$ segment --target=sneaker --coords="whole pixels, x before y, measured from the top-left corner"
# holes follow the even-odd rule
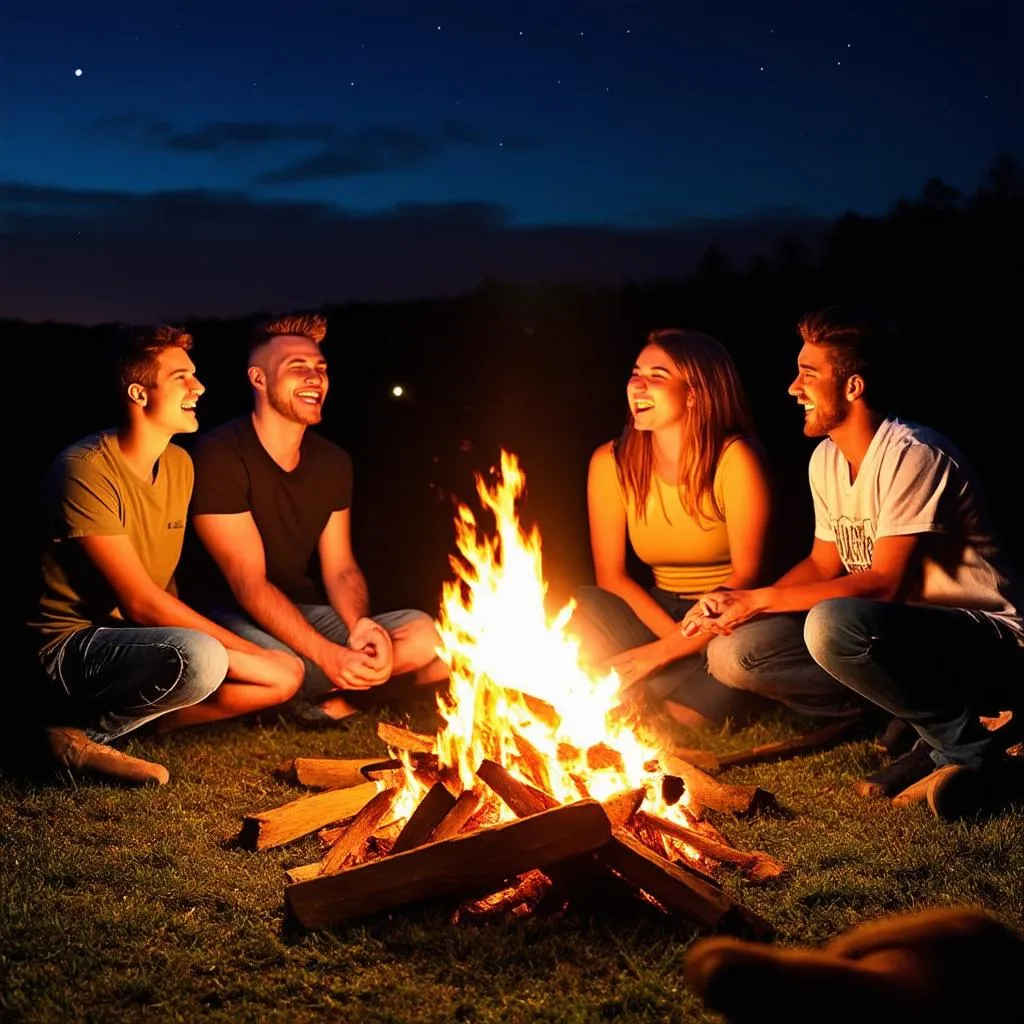
[[[51,727],[46,730],[49,748],[58,764],[73,773],[92,773],[132,785],[141,786],[166,784],[169,780],[169,772],[164,766],[127,755],[109,746],[92,741],[83,730],[69,727]]]
[[[910,786],[931,774],[935,769],[935,764],[930,755],[930,748],[919,739],[910,750],[885,768],[862,779],[855,783],[854,788],[859,795],[869,797],[892,797],[904,791]]]

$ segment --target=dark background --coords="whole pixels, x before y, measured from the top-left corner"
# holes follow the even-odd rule
[[[473,475],[497,465],[502,448],[519,457],[527,479],[522,519],[542,532],[545,575],[557,603],[591,575],[585,501],[586,464],[594,447],[618,434],[625,420],[625,380],[648,331],[667,325],[699,329],[722,339],[737,360],[775,473],[780,499],[773,549],[780,572],[810,548],[812,521],[805,469],[814,442],[801,434],[802,413],[785,391],[795,372],[798,316],[813,308],[836,301],[870,302],[887,311],[902,329],[907,341],[907,389],[902,414],[944,431],[973,462],[989,491],[994,518],[1018,564],[1024,562],[1024,524],[1020,513],[1022,326],[1020,241],[1024,224],[1024,175],[1011,157],[997,157],[976,189],[966,195],[934,178],[883,216],[842,215],[829,224],[817,248],[782,234],[755,260],[736,265],[712,246],[690,275],[598,286],[568,283],[530,286],[495,279],[460,297],[326,306],[331,386],[320,431],[349,450],[355,463],[354,542],[377,611],[411,604],[436,614],[442,581],[449,579],[456,502],[477,510]],[[0,328],[12,370],[11,393],[26,390],[8,434],[19,470],[12,546],[19,578],[26,580],[35,560],[29,544],[34,490],[43,469],[62,446],[116,420],[97,369],[97,352],[112,326],[4,320]],[[249,409],[244,350],[248,328],[269,309],[242,318],[187,320],[199,375],[208,389],[198,406],[202,431]],[[400,400],[390,394],[397,383],[407,390]]]

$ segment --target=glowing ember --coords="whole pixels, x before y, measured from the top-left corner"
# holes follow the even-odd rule
[[[435,750],[447,782],[466,789],[476,788],[488,803],[492,821],[515,817],[480,781],[475,772],[485,758],[499,763],[513,776],[554,796],[562,804],[588,797],[603,800],[628,790],[646,789],[645,808],[656,814],[688,826],[694,823],[681,802],[669,806],[663,798],[657,748],[642,742],[631,723],[613,712],[618,703],[620,681],[614,671],[597,679],[582,666],[578,641],[565,630],[575,606],[571,601],[552,617],[546,612],[539,532],[523,533],[516,510],[525,482],[516,457],[502,451],[500,473],[492,488],[477,476],[477,491],[483,507],[495,517],[495,537],[482,536],[472,511],[461,505],[456,522],[456,545],[461,556],[450,559],[457,579],[445,585],[438,626],[443,640],[440,655],[451,668],[451,687],[437,702],[445,724],[436,736]],[[414,777],[411,764],[401,752],[395,752],[407,762],[407,784],[394,808],[397,816],[408,816],[428,789]],[[695,860],[697,852],[678,842],[672,848]]]

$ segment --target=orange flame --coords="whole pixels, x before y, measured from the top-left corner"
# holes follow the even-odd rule
[[[546,611],[539,531],[523,532],[516,509],[526,482],[516,457],[502,450],[500,472],[491,488],[477,475],[477,492],[483,507],[495,517],[496,536],[482,536],[472,511],[460,505],[456,522],[456,544],[461,557],[450,558],[457,579],[444,585],[438,628],[442,643],[438,655],[450,666],[450,689],[437,700],[445,724],[438,732],[435,748],[441,764],[456,770],[464,790],[480,786],[475,772],[484,758],[498,762],[516,778],[546,791],[565,804],[587,797],[602,800],[627,790],[646,788],[645,808],[682,824],[693,825],[682,801],[669,807],[662,798],[658,749],[641,740],[630,723],[611,713],[619,703],[620,680],[614,672],[596,677],[581,665],[579,641],[566,629],[575,607],[572,600],[551,617]],[[402,807],[414,807],[424,790],[415,795],[403,795]],[[499,817],[514,816],[502,804]]]

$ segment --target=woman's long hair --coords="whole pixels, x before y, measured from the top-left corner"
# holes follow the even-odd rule
[[[714,476],[719,459],[726,445],[738,436],[756,440],[757,436],[745,391],[733,360],[727,349],[713,337],[696,331],[667,329],[651,332],[646,341],[662,348],[678,368],[694,399],[687,420],[676,481],[683,508],[698,522],[725,517],[714,491]],[[632,498],[638,515],[644,519],[655,468],[652,432],[636,430],[631,414],[614,448],[618,478],[628,498]]]

